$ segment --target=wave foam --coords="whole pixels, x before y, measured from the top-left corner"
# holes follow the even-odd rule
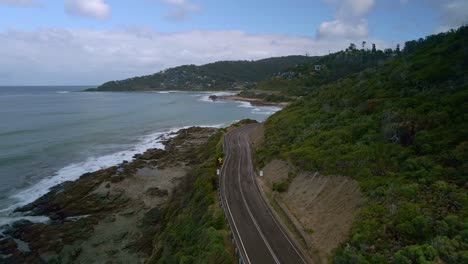
[[[239,103],[238,107],[245,108],[249,108],[253,109],[251,111],[252,114],[267,115],[271,115],[281,110],[282,109],[281,107],[273,106],[253,106],[250,102],[242,101],[236,101]]]
[[[186,126],[172,129],[162,132],[158,132],[141,137],[139,143],[129,150],[120,151],[115,153],[97,157],[90,157],[83,162],[73,163],[60,169],[51,177],[43,179],[34,185],[11,196],[11,198],[17,202],[8,207],[0,210],[1,215],[9,215],[14,209],[28,204],[34,201],[49,192],[50,188],[66,181],[73,181],[79,179],[79,177],[85,173],[91,172],[110,167],[121,163],[125,160],[129,161],[133,160],[133,156],[144,152],[149,149],[159,148],[160,149],[164,149],[163,141],[175,137],[177,131],[191,127],[192,126]],[[216,124],[214,125],[196,125],[202,127],[212,127],[219,128],[225,125],[223,124]]]
[[[236,101],[240,104],[236,107],[247,108],[254,108],[252,104],[250,102],[242,101]]]
[[[50,218],[45,216],[10,216],[6,217],[0,216],[0,233],[2,233],[3,230],[1,228],[3,226],[5,226],[13,223],[20,220],[27,220],[36,223],[42,223],[46,222],[50,220]]]
[[[218,92],[212,93],[208,92],[201,96],[197,95],[197,96],[201,97],[198,100],[198,101],[214,103],[224,103],[221,101],[214,101],[209,98],[209,97],[214,95],[217,96],[228,96],[237,94],[234,92]]]

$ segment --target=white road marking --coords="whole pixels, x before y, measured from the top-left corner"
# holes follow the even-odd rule
[[[299,257],[305,264],[309,263],[303,259],[303,257],[289,237],[283,230],[282,226],[278,222],[276,218],[272,213],[266,202],[261,194],[258,186],[255,181],[254,172],[252,168],[250,171],[250,176],[252,180],[256,190],[260,196],[263,205],[273,219],[276,225]],[[240,177],[241,158],[239,156],[239,161],[238,168],[239,172],[238,175],[238,182],[240,186],[241,196],[246,207],[250,217],[254,224],[262,239],[269,250],[276,263],[281,264],[280,263],[273,251],[266,238],[262,232],[249,207],[246,200],[241,186]],[[244,253],[247,261],[251,263],[241,237],[228,203],[226,196],[225,201],[227,209],[233,224],[236,232],[238,236]],[[222,166],[221,171],[223,179],[222,178],[223,183],[222,190],[226,190],[225,168],[225,164],[227,164],[230,157],[229,151],[227,151],[225,161]],[[239,133],[237,143],[240,152],[241,148],[240,139],[241,133]],[[247,155],[251,157],[250,144],[247,147]],[[227,136],[223,144],[223,149],[227,150],[227,146],[226,142]],[[248,126],[243,127],[238,130],[245,130]],[[252,167],[251,160],[250,161],[250,167]]]
[[[228,202],[226,198],[224,199],[227,207],[231,220],[234,226],[234,228],[239,238],[241,246],[245,256],[246,260],[248,264],[251,264],[251,262],[248,255],[246,250],[239,232],[237,227]],[[229,156],[229,151],[226,155],[226,158],[222,166],[221,171],[225,170],[225,166],[223,166],[227,163]],[[223,188],[221,189],[225,190],[225,183],[226,181],[224,175],[223,171],[221,177],[223,177]],[[225,142],[223,142],[223,146],[225,146]]]
[[[283,229],[276,218],[272,213],[270,210],[270,209],[260,192],[260,190],[257,184],[253,175],[254,175],[254,173],[250,173],[252,180],[256,188],[255,188],[260,196],[262,201],[262,203],[270,215],[273,219],[275,223],[286,239],[292,247],[303,262],[303,263],[307,264],[308,262],[304,260],[304,259],[294,244],[290,239],[288,235],[284,233]],[[251,157],[251,155],[250,146],[249,148],[248,146],[248,151]]]
[[[238,182],[242,198],[249,215],[261,237],[271,254],[273,258],[277,264],[281,264],[280,263],[278,259],[260,228],[251,211],[249,206],[248,205],[242,188],[241,181],[240,173],[241,161],[241,157],[239,157],[238,170]],[[240,135],[237,143],[240,151],[241,148],[240,143]]]

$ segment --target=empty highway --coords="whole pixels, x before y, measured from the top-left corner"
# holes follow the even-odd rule
[[[224,209],[236,240],[244,262],[248,264],[267,263],[283,263],[287,264],[304,263],[308,263],[305,259],[274,216],[265,202],[255,181],[255,174],[252,162],[249,135],[258,124],[251,124],[236,129],[228,133],[225,137],[223,148],[224,148],[225,158],[221,173],[220,187],[221,193],[221,198],[225,208]]]

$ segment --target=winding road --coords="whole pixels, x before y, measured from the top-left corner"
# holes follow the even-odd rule
[[[300,264],[308,263],[301,253],[287,234],[270,210],[264,199],[256,182],[251,156],[251,152],[249,134],[260,124],[251,124],[236,129],[228,133],[225,137],[223,148],[226,155],[221,172],[220,188],[222,203],[244,264],[266,264],[270,263],[277,264],[282,263],[289,264],[302,263]]]

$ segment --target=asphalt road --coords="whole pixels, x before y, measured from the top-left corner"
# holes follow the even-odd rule
[[[226,135],[223,148],[226,155],[221,172],[221,180],[220,184],[221,194],[227,217],[232,229],[233,234],[238,242],[239,246],[239,250],[245,263],[249,264],[266,263],[282,263],[289,264],[302,263],[307,263],[305,259],[271,212],[269,207],[265,202],[255,181],[255,174],[252,163],[249,139],[249,135],[258,124],[251,124],[236,129]]]

